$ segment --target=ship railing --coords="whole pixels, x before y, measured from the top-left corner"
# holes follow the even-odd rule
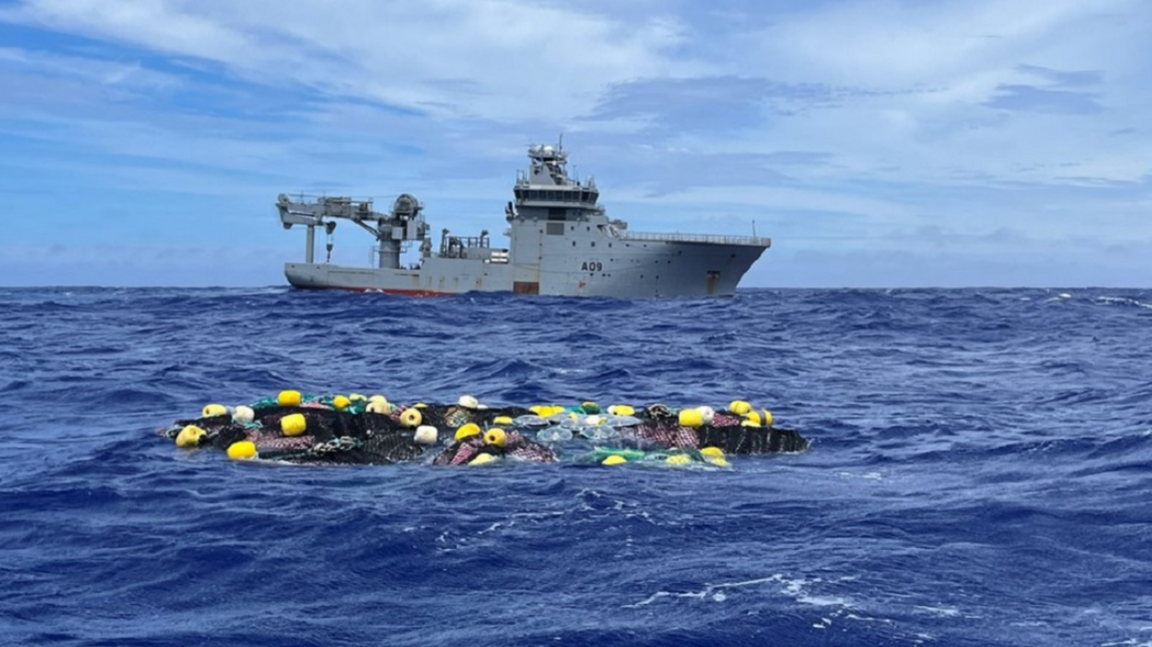
[[[372,198],[359,198],[348,196],[335,196],[298,193],[296,194],[284,194],[289,200],[288,207],[306,211],[313,214],[331,217],[339,217],[353,220],[372,219],[376,217],[373,211],[374,202]]]
[[[658,233],[621,231],[618,235],[619,239],[639,241],[668,242],[679,242],[769,247],[772,239],[768,237],[729,235],[670,233]]]
[[[286,193],[285,195],[293,202],[298,203],[319,202],[324,201],[330,203],[373,203],[375,199],[370,197],[339,196],[322,193],[308,193],[301,192],[297,193]]]

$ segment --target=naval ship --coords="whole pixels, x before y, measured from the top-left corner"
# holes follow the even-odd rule
[[[295,288],[370,291],[416,296],[450,295],[474,291],[542,295],[610,297],[654,297],[732,295],[744,274],[771,244],[770,237],[631,232],[624,221],[608,217],[593,177],[583,182],[569,176],[563,144],[528,146],[529,169],[518,171],[511,201],[505,206],[507,247],[494,247],[487,229],[476,236],[457,236],[443,228],[438,251],[434,249],[421,202],[409,194],[400,194],[387,214],[374,211],[373,201],[343,197],[278,196],[276,205],[285,230],[299,224],[306,227],[305,261],[285,263],[286,280]],[[316,228],[320,227],[327,236],[328,260],[332,249],[332,235],[338,220],[350,221],[375,238],[371,266],[357,267],[315,261]],[[419,244],[419,262],[402,265],[402,253]]]

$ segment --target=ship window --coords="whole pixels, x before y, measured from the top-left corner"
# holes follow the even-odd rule
[[[530,190],[526,193],[528,194],[528,199],[532,200],[536,200],[538,197],[538,191],[534,190]]]
[[[548,213],[548,220],[555,221],[561,221],[565,220],[565,210],[558,208],[549,208]]]
[[[592,242],[591,243],[591,247],[595,247],[596,243],[594,241]]]
[[[572,241],[572,246],[574,246],[574,248],[577,244],[575,240]]]
[[[548,222],[550,223],[546,223],[546,231],[547,235],[563,235],[564,231],[562,223]]]

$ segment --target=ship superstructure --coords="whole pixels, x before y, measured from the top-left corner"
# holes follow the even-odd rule
[[[625,221],[608,218],[593,178],[581,183],[567,173],[567,154],[561,146],[537,145],[528,148],[529,168],[517,173],[513,200],[505,205],[507,248],[493,248],[487,229],[472,237],[455,236],[444,228],[435,251],[420,201],[408,194],[399,195],[388,213],[375,212],[372,201],[346,197],[292,198],[281,193],[277,205],[283,227],[306,226],[305,262],[285,264],[288,282],[297,288],[370,290],[422,296],[480,291],[502,291],[538,295],[640,297],[731,295],[747,270],[772,243],[767,237],[696,234],[662,234],[629,232]],[[328,237],[327,250],[331,253],[331,236],[338,220],[352,221],[375,238],[374,267],[353,267],[315,261],[315,236],[318,226]],[[402,253],[412,245],[419,245],[419,263],[402,267]]]

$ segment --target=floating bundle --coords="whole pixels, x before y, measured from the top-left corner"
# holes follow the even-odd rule
[[[249,405],[229,407],[218,404],[205,405],[199,418],[180,420],[160,432],[182,448],[217,447],[234,459],[320,464],[386,464],[415,461],[441,465],[478,465],[506,459],[551,463],[571,454],[575,462],[609,465],[640,462],[673,465],[728,465],[726,454],[758,454],[804,451],[809,442],[795,430],[774,427],[771,413],[738,400],[719,410],[706,406],[674,408],[658,403],[639,408],[622,404],[602,408],[592,401],[572,406],[550,405],[488,407],[467,394],[453,404],[394,405],[382,396],[345,395],[309,396],[290,390]]]

